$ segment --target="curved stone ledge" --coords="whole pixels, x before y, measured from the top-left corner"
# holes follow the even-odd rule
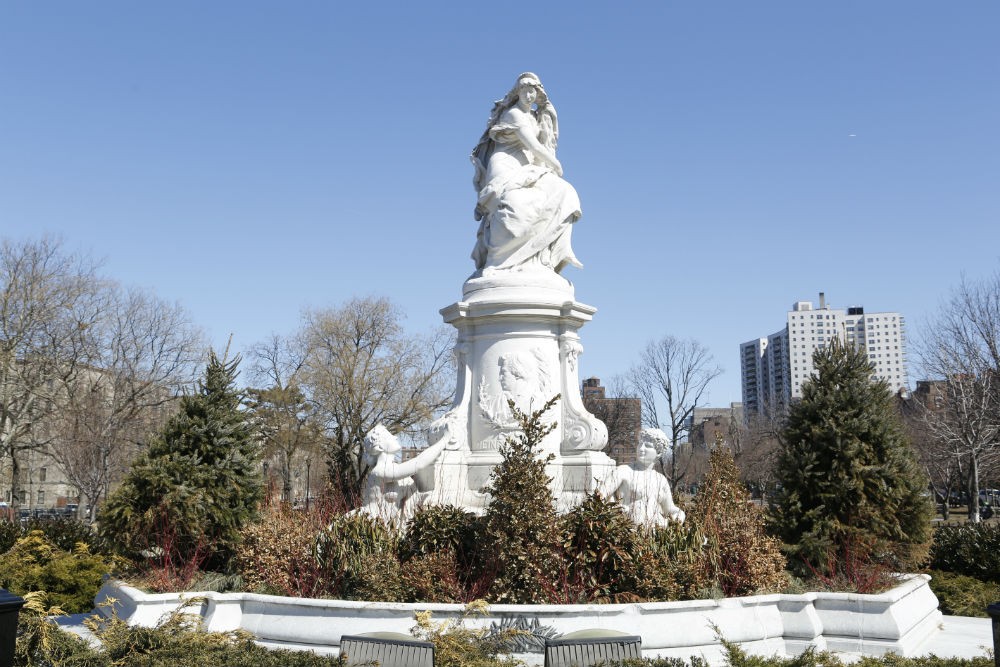
[[[726,638],[754,654],[796,655],[811,645],[821,650],[878,655],[891,651],[905,656],[918,654],[921,645],[940,629],[941,615],[927,575],[906,575],[898,586],[880,595],[815,592],[797,595],[777,594],[715,600],[621,604],[545,605],[491,605],[488,616],[468,621],[480,626],[512,621],[537,622],[555,635],[590,628],[602,628],[642,635],[645,656],[703,657],[717,663],[723,652],[713,628],[718,627]],[[203,616],[206,628],[213,631],[247,630],[266,646],[313,649],[323,653],[336,652],[341,635],[377,631],[410,632],[416,611],[430,610],[438,621],[462,616],[462,604],[415,604],[295,598],[245,593],[193,593],[147,594],[118,581],[108,581],[96,597],[99,608],[107,616],[111,607],[129,624],[151,626],[193,597],[204,599],[189,611]],[[114,605],[100,606],[113,597]]]

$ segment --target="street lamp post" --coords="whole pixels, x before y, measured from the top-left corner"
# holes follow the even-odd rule
[[[310,501],[310,494],[311,478],[310,473],[311,461],[311,457],[306,457],[306,468],[307,474],[306,479],[305,502],[305,508],[308,513]]]

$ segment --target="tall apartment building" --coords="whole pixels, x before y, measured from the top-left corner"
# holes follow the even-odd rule
[[[907,386],[905,331],[905,317],[895,312],[865,313],[862,306],[839,309],[831,308],[826,302],[824,293],[820,293],[818,309],[809,301],[796,302],[787,314],[785,327],[767,337],[746,342],[740,345],[742,393],[745,415],[784,410],[792,400],[802,397],[802,385],[814,372],[812,357],[815,350],[822,349],[834,339],[838,338],[865,352],[874,367],[873,378],[885,379],[893,392]]]

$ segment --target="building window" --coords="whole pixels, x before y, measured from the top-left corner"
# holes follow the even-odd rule
[[[47,477],[47,468],[42,466],[39,470],[39,481],[41,482],[45,482]]]
[[[41,490],[40,489],[37,493],[37,504],[41,505],[45,503],[45,492]]]

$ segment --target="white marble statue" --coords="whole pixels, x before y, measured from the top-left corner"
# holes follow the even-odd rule
[[[527,73],[519,75],[509,93],[495,104],[486,129],[472,155],[477,195],[476,218],[480,223],[473,256],[477,270],[462,283],[461,299],[440,310],[445,322],[456,328],[456,380],[453,404],[427,428],[428,453],[402,465],[373,448],[374,467],[365,491],[366,512],[402,522],[420,506],[454,505],[476,513],[484,512],[489,498],[483,493],[500,458],[499,447],[519,426],[508,403],[529,414],[558,394],[561,398],[544,420],[555,425],[539,446],[539,454],[552,457],[545,470],[559,511],[569,511],[615,472],[615,463],[603,450],[607,442],[607,427],[586,409],[581,399],[578,360],[584,349],[578,333],[597,310],[576,300],[574,285],[559,272],[568,265],[580,266],[571,248],[571,230],[580,215],[580,201],[573,187],[562,178],[562,167],[556,156],[558,129],[556,112],[537,76]]]
[[[666,526],[670,520],[683,523],[686,514],[674,503],[669,483],[665,476],[652,468],[662,452],[669,444],[669,439],[661,429],[642,429],[637,450],[637,460],[631,464],[618,466],[602,489],[602,493],[608,497],[615,497],[623,506],[626,512],[636,524],[651,526]]]
[[[394,457],[402,449],[398,439],[379,423],[365,436],[364,449],[367,464],[371,466],[364,489],[363,504],[359,511],[383,520],[388,525],[402,528],[412,516],[418,490],[412,477],[424,469],[432,466],[448,442],[443,437],[409,461],[397,462]]]
[[[523,73],[517,79],[515,85],[502,100],[495,103],[487,128],[471,156],[475,169],[474,184],[478,194],[475,217],[480,223],[473,255],[478,275],[489,276],[503,270],[545,267],[558,273],[567,265],[583,268],[573,253],[570,241],[572,224],[581,216],[579,197],[573,187],[562,178],[562,168],[556,156],[558,125],[556,112],[537,76],[531,73]]]

